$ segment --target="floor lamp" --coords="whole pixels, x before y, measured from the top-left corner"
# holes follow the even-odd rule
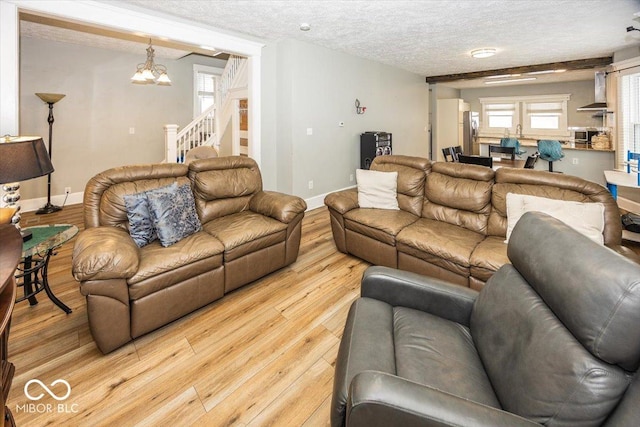
[[[36,93],[37,96],[49,106],[49,114],[47,119],[49,126],[49,132],[48,149],[49,157],[52,158],[52,132],[54,120],[53,109],[53,105],[66,96],[64,94],[42,93]],[[47,201],[46,205],[35,212],[37,214],[47,214],[59,211],[63,208],[62,207],[53,205],[51,202],[51,174],[48,174],[47,181]]]

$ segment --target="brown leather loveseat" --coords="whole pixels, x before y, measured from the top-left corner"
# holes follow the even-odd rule
[[[119,167],[98,174],[88,182],[84,195],[84,211],[85,229],[76,240],[73,256],[73,273],[86,300],[90,328],[95,341],[102,352],[107,353],[144,334],[158,328],[219,298],[224,294],[294,262],[297,258],[301,235],[301,223],[306,207],[305,201],[297,197],[262,190],[261,174],[254,160],[243,157],[222,157],[194,161],[188,165],[176,164],[161,164]],[[164,248],[157,240],[139,248],[130,235],[125,196],[174,184],[190,184],[201,226],[200,230]]]
[[[431,162],[427,159],[396,155],[376,157],[371,166],[372,170],[387,172],[398,171],[397,188],[399,210],[359,208],[357,189],[348,189],[327,195],[325,202],[329,209],[333,236],[338,250],[354,255],[374,264],[410,271],[442,279],[478,290],[503,265],[508,263],[506,238],[507,222],[506,195],[512,193],[585,203],[598,202],[604,205],[604,224],[603,239],[605,245],[630,257],[635,256],[621,245],[621,226],[618,206],[607,189],[597,184],[574,176],[528,169],[501,168],[496,171],[488,167],[457,163]]]

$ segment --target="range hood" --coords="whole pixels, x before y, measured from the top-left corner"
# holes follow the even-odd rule
[[[607,111],[606,96],[606,82],[605,78],[606,76],[605,72],[601,71],[595,73],[595,102],[581,107],[577,108],[577,111]]]

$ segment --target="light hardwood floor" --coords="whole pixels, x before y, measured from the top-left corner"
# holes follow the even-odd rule
[[[328,425],[334,364],[348,308],[359,293],[359,282],[367,263],[337,251],[333,242],[326,207],[307,212],[303,223],[300,255],[294,264],[244,287],[205,307],[106,355],[100,353],[93,342],[88,327],[85,300],[71,274],[72,241],[61,247],[50,262],[49,277],[53,292],[74,311],[68,315],[51,303],[44,293],[38,295],[39,305],[31,306],[25,301],[17,304],[13,315],[9,343],[9,360],[16,365],[16,373],[7,403],[19,426],[97,426],[102,425],[195,426],[313,426]],[[82,205],[72,205],[58,213],[40,216],[23,214],[22,226],[52,223],[73,223],[82,228]],[[37,384],[29,385],[30,395],[45,394],[40,401],[30,401],[24,394],[25,383],[36,378],[48,386],[57,379],[65,379],[71,386],[71,395],[65,401],[56,401]],[[59,395],[64,394],[65,386],[59,384],[49,387]]]

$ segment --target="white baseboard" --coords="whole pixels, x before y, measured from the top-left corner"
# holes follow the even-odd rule
[[[74,193],[70,193],[65,204],[65,195],[52,195],[51,199],[51,203],[57,206],[68,205],[82,203],[83,201],[83,192],[78,192]],[[21,212],[28,212],[35,211],[40,208],[44,206],[47,202],[47,197],[41,197],[43,198],[26,199],[18,201],[21,207]]]
[[[324,198],[329,194],[334,192],[341,191],[353,188],[355,188],[355,184],[354,186],[352,186],[336,190],[329,193],[326,193],[319,195],[306,199],[305,200],[305,201],[307,205],[307,211],[309,211],[324,206]]]

